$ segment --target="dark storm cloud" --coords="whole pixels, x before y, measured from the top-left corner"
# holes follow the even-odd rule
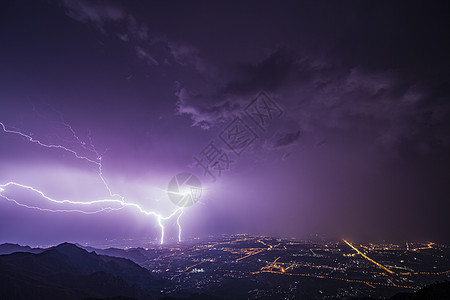
[[[297,67],[295,53],[284,48],[277,50],[262,61],[255,64],[242,64],[237,66],[239,79],[231,79],[229,83],[221,91],[225,93],[240,94],[256,93],[254,92],[263,89],[274,91],[289,82],[294,75],[294,74],[300,78],[302,69]]]
[[[216,101],[206,97],[196,97],[184,90],[178,94],[178,112],[191,115],[193,125],[209,128],[216,123],[223,123],[226,118],[238,112],[244,101],[252,98],[259,90],[264,89],[277,96],[287,109],[287,118],[291,118],[297,122],[299,128],[317,135],[320,140],[324,132],[331,129],[344,134],[366,135],[380,146],[393,151],[407,141],[413,144],[416,151],[432,150],[431,144],[438,144],[445,148],[449,146],[448,135],[438,128],[449,121],[450,104],[435,99],[428,86],[421,79],[412,80],[400,70],[366,68],[363,64],[353,67],[341,63],[330,58],[318,57],[314,55],[300,55],[286,49],[278,49],[256,64],[239,64],[238,69],[223,87],[218,84],[216,88],[216,99],[229,99],[219,106]]]
[[[139,58],[144,60],[150,65],[159,65],[158,61],[155,60],[150,53],[145,50],[141,47],[140,46],[136,46],[136,54],[138,57]]]
[[[248,64],[241,64],[236,67],[236,78],[227,79],[228,82],[222,87],[218,82],[212,91],[191,91],[184,87],[179,87],[177,94],[178,99],[177,106],[177,114],[188,114],[193,122],[193,126],[200,126],[204,129],[208,129],[216,125],[220,125],[234,116],[241,112],[243,108],[258,91],[264,89],[275,90],[286,83],[290,78],[295,64],[293,52],[284,49],[275,52],[261,62],[254,65]],[[210,70],[214,66],[208,66]],[[207,67],[201,67],[204,71]],[[202,62],[202,66],[206,64]]]
[[[149,26],[144,22],[140,22],[133,14],[129,13],[115,2],[91,1],[84,1],[64,0],[63,5],[68,16],[77,21],[87,24],[92,24],[102,33],[108,36],[114,36],[123,42],[128,43],[134,48],[136,56],[144,61],[151,66],[161,65],[160,61],[169,65],[174,64],[183,67],[191,68],[200,73],[204,73],[211,77],[215,72],[213,68],[201,55],[199,49],[189,44],[150,34]]]
[[[208,75],[214,75],[215,71],[213,65],[206,61],[201,55],[199,49],[198,49],[191,45],[185,44],[178,42],[170,41],[166,43],[170,50],[170,54],[172,55],[174,59],[179,65],[184,66],[192,67],[192,68],[200,73],[205,73]]]
[[[109,34],[109,30],[113,31],[117,30],[116,36],[124,41],[128,42],[132,39],[145,41],[149,37],[148,26],[145,24],[140,24],[133,15],[127,13],[124,9],[112,2],[80,0],[81,1],[71,0],[64,0],[62,3],[68,16],[77,21],[88,24],[92,24],[104,34]],[[110,25],[120,25],[120,27],[116,26],[107,26]]]
[[[130,44],[135,49],[135,53],[138,58],[144,61],[149,65],[160,65],[151,53],[154,45],[149,38],[149,27],[144,23],[139,23],[133,15],[128,13],[122,8],[112,3],[96,1],[82,1],[64,0],[63,4],[68,16],[82,23],[93,24],[102,34],[115,36],[122,41]]]
[[[410,22],[421,14],[421,9],[415,4],[410,7],[411,12],[402,18],[396,18],[401,6],[393,6],[388,14],[381,9],[363,5],[347,5],[336,7],[331,5],[323,10],[324,18],[330,20],[329,24],[316,20],[322,39],[311,38],[311,42],[300,48],[290,45],[276,48],[259,61],[236,63],[232,71],[223,71],[218,82],[207,90],[185,86],[177,90],[176,114],[190,115],[193,125],[206,129],[225,121],[239,111],[243,104],[260,90],[266,90],[277,96],[281,96],[289,110],[300,111],[296,118],[300,127],[318,134],[330,128],[346,131],[365,130],[381,145],[389,147],[407,143],[424,151],[434,145],[446,148],[450,142],[442,127],[449,120],[446,82],[432,80],[432,73],[443,72],[445,63],[439,63],[438,54],[448,47],[424,47],[425,43],[441,45],[443,40],[434,28],[442,25],[437,21],[429,27],[430,31],[424,30],[421,22]],[[137,57],[151,66],[172,64],[193,69],[197,72],[209,76],[217,74],[217,66],[202,57],[200,48],[183,42],[150,36],[148,26],[126,10],[119,2],[80,1],[64,0],[63,4],[69,17],[81,22],[93,24],[103,33],[117,36],[121,40],[130,44]],[[335,10],[358,12],[345,17],[347,22],[342,22],[343,15],[335,14]],[[379,14],[384,15],[384,23],[372,18]],[[162,51],[155,51],[155,43],[162,44]],[[319,44],[320,51],[315,51],[311,45]],[[315,6],[306,6],[317,14]],[[376,13],[366,14],[369,9],[375,9]],[[372,27],[373,22],[378,24],[377,28]],[[425,11],[433,15],[435,11]],[[430,63],[434,71],[430,73]]]
[[[300,137],[300,131],[295,131],[297,132],[287,132],[277,133],[274,137],[270,139],[270,143],[267,145],[270,149],[271,148],[277,149],[289,146],[295,143]]]
[[[210,129],[213,125],[221,124],[237,114],[242,109],[238,99],[231,98],[227,98],[223,95],[209,95],[195,94],[184,88],[180,87],[176,94],[178,100],[176,104],[176,113],[179,115],[188,115],[192,120],[194,126],[198,126],[204,129]]]
[[[106,22],[111,21],[118,21],[126,19],[126,13],[121,9],[113,5],[107,4],[103,2],[89,1],[79,0],[81,1],[69,0],[64,0],[63,3],[66,9],[67,15],[76,20],[82,22],[87,23],[91,22],[97,25],[101,29],[103,30],[103,26]]]

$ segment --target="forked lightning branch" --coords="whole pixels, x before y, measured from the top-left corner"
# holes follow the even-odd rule
[[[58,144],[48,144],[18,130],[9,129],[6,125],[0,122],[0,127],[4,133],[21,136],[29,142],[51,150],[57,150],[71,153],[76,159],[83,160],[97,167],[98,174],[108,194],[107,198],[88,201],[74,201],[65,199],[61,200],[55,199],[47,195],[36,187],[11,181],[0,185],[0,198],[4,199],[24,208],[57,213],[72,213],[95,214],[120,210],[127,207],[136,209],[143,214],[155,218],[161,231],[160,244],[164,244],[164,226],[162,221],[175,217],[177,214],[178,239],[181,242],[181,226],[180,219],[183,213],[184,207],[189,206],[198,201],[201,194],[201,186],[199,180],[194,176],[186,177],[185,172],[174,177],[169,185],[168,192],[169,197],[178,207],[169,214],[165,216],[152,210],[147,210],[137,203],[128,202],[124,196],[113,193],[103,175],[102,157],[93,144],[91,140],[87,143],[80,139],[70,125],[63,123],[72,134],[79,146],[91,153],[95,158],[82,155],[74,149]],[[19,199],[15,199],[11,194],[15,187],[38,195],[39,202],[33,205],[27,204]],[[61,208],[46,208],[44,202],[54,204]],[[175,180],[176,186],[171,183]]]

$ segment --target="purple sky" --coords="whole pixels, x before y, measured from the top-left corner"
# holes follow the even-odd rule
[[[449,4],[403,2],[315,2],[207,1],[201,2],[133,1],[11,1],[2,2],[0,13],[0,121],[9,130],[17,130],[45,143],[62,145],[95,160],[97,155],[82,148],[64,122],[72,127],[80,139],[88,143],[89,136],[102,158],[104,176],[112,191],[147,209],[167,214],[176,209],[164,191],[173,175],[190,171],[202,181],[204,192],[200,202],[184,210],[181,220],[184,238],[225,233],[244,233],[303,237],[313,233],[324,233],[334,237],[385,239],[419,239],[449,241],[450,159],[449,44],[447,31]],[[92,215],[77,213],[54,213],[24,208],[0,197],[0,242],[53,243],[64,241],[92,241],[117,238],[160,238],[160,230],[155,218],[143,215],[133,208]],[[15,134],[6,133],[0,128],[0,185],[12,181],[37,188],[52,198],[85,201],[107,198],[109,194],[99,177],[96,166],[76,158],[65,150],[40,147]],[[244,108],[263,89],[285,111],[262,131],[248,118],[243,118],[259,137],[238,157],[221,144],[233,163],[215,182],[194,164],[193,158],[211,141],[220,145],[220,133],[235,116],[244,116]],[[36,194],[9,187],[2,193],[24,204],[55,208]],[[166,221],[167,238],[176,237],[176,217]]]

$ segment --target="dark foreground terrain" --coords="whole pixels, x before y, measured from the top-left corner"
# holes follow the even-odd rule
[[[358,244],[347,241],[299,241],[239,235],[241,236],[225,236],[164,246],[147,244],[134,248],[124,247],[99,249],[84,245],[64,243],[47,249],[9,244],[0,245],[0,299],[392,299],[396,300],[411,299],[450,299],[450,276],[449,247],[432,243],[373,243]]]

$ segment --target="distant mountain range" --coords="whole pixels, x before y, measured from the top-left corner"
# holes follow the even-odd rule
[[[103,249],[99,249],[88,246],[84,246],[77,243],[72,245],[74,245],[89,252],[94,252],[98,254],[129,259],[137,264],[141,265],[147,260],[152,257],[150,252],[140,247],[128,249],[111,248]],[[9,243],[0,244],[0,255],[11,254],[11,253],[22,252],[38,254],[43,252],[48,249],[36,248],[32,248],[29,246],[23,246],[16,244]]]
[[[16,244],[9,243],[5,243],[0,245],[0,255],[9,254],[17,252],[22,252],[33,253],[37,254],[42,252],[46,250],[45,249],[37,248],[32,248],[28,246],[23,246]]]
[[[0,253],[10,253],[5,255],[0,255],[0,299],[81,299],[91,297],[101,298],[119,296],[140,299],[152,299],[161,297],[159,292],[167,283],[154,277],[147,269],[141,267],[131,260],[122,258],[97,254],[95,251],[89,252],[73,244],[65,243],[48,249],[36,249],[10,244],[0,245]]]
[[[94,251],[98,254],[124,258],[129,259],[138,264],[142,266],[143,263],[151,257],[151,252],[140,247],[128,249],[111,248],[103,249],[97,249],[92,247],[79,245],[80,244],[75,244],[75,245],[90,252]]]

